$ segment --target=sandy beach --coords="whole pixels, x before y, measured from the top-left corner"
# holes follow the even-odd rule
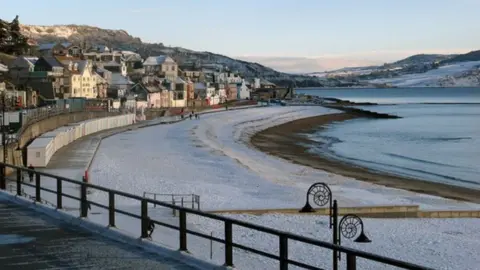
[[[438,196],[451,199],[480,203],[480,191],[461,187],[438,183],[431,182],[420,179],[414,179],[371,170],[344,162],[327,158],[307,152],[307,148],[298,143],[311,143],[307,137],[298,134],[313,132],[332,122],[349,120],[360,116],[348,113],[338,113],[336,114],[324,115],[306,118],[293,121],[280,125],[272,127],[257,133],[250,139],[253,146],[262,151],[275,156],[283,158],[291,162],[303,165],[359,180],[389,187],[407,190],[420,193]]]

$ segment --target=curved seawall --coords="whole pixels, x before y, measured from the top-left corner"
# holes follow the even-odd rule
[[[65,146],[82,137],[104,130],[130,125],[135,123],[135,114],[127,114],[118,116],[95,119],[67,125],[41,135],[35,139],[33,141],[27,148],[27,164],[36,167],[46,167],[54,154],[60,149]]]

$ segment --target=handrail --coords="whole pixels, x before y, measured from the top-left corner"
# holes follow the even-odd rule
[[[200,196],[195,194],[173,194],[157,193],[144,191],[143,196],[145,198],[152,198],[149,196],[153,195],[153,199],[156,200],[163,202],[167,202],[166,200],[158,199],[158,197],[167,197],[172,199],[167,201],[174,205],[179,204],[180,204],[183,208],[186,203],[191,203],[191,208],[194,209],[196,205],[197,210],[200,210]],[[173,216],[176,216],[176,210],[172,209]],[[157,204],[154,204],[154,208],[156,208]]]
[[[331,243],[262,226],[235,219],[167,203],[160,201],[88,183],[25,168],[0,162],[0,181],[6,181],[1,168],[5,166],[17,170],[16,176],[16,194],[23,195],[22,185],[31,187],[35,189],[35,196],[31,196],[38,202],[42,202],[40,190],[46,191],[57,195],[56,207],[61,210],[63,197],[79,200],[80,206],[80,217],[87,217],[89,205],[93,205],[109,210],[109,226],[115,226],[115,213],[123,214],[141,220],[141,238],[148,238],[148,222],[150,221],[161,226],[179,230],[180,251],[187,251],[187,234],[195,235],[213,241],[223,243],[225,247],[225,266],[233,266],[233,247],[238,248],[270,258],[277,259],[280,263],[280,270],[288,269],[288,265],[293,265],[308,269],[321,269],[317,267],[293,260],[288,258],[288,241],[293,240],[339,252],[346,253],[347,270],[356,269],[356,257],[406,269],[425,270],[430,268],[347,247],[336,245]],[[273,254],[233,242],[233,225],[239,226],[274,235],[279,236],[279,255]],[[224,239],[214,237],[209,234],[205,234],[187,229],[187,213],[224,222],[225,235]],[[179,211],[179,222],[178,226],[164,223],[158,220],[151,220],[148,216],[148,203],[158,205]],[[115,208],[115,195],[140,201],[142,214],[138,215]],[[87,199],[87,187],[109,193],[108,206]],[[80,186],[80,198],[62,192],[62,182],[72,183]],[[57,186],[56,190],[41,187],[40,176],[56,179]],[[22,183],[22,172],[34,172],[35,178],[35,183]]]

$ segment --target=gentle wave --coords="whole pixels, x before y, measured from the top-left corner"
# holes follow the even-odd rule
[[[396,175],[402,176],[408,176],[414,178],[418,178],[418,174],[414,173],[420,173],[426,175],[430,175],[442,178],[446,180],[452,181],[452,184],[459,182],[476,186],[480,187],[480,185],[478,182],[472,181],[467,180],[452,176],[436,173],[429,171],[400,166],[397,165],[371,161],[362,159],[347,157],[341,157],[336,155],[331,151],[329,151],[326,156],[342,161],[345,161],[355,165],[361,165],[359,166],[365,165],[361,163],[373,165],[373,166],[367,166],[369,170],[376,171],[380,171],[379,169],[375,169],[374,166],[381,166],[379,167],[400,169],[403,172],[397,172],[390,170],[386,170],[386,172]]]
[[[471,168],[461,166],[457,166],[449,164],[444,163],[440,163],[426,160],[422,159],[414,158],[401,155],[392,153],[384,153],[386,152],[382,153],[382,154],[393,157],[399,158],[416,162],[428,164],[441,166],[445,167],[458,168],[465,169],[469,169]]]

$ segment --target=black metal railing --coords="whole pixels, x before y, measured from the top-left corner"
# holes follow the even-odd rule
[[[236,248],[279,261],[279,269],[284,270],[288,269],[289,265],[297,266],[306,269],[323,269],[303,262],[297,261],[289,258],[289,241],[294,241],[327,249],[333,252],[344,253],[346,258],[346,270],[356,269],[357,258],[360,258],[405,269],[431,269],[426,267],[354,249],[274,229],[234,219],[183,207],[127,193],[88,183],[46,173],[29,170],[23,167],[0,163],[0,168],[6,166],[16,170],[16,194],[20,196],[24,194],[23,186],[33,187],[36,195],[31,198],[38,202],[42,202],[41,191],[56,194],[56,208],[63,209],[63,198],[68,198],[79,201],[80,209],[80,217],[87,217],[89,208],[93,205],[108,210],[108,226],[116,227],[115,213],[117,213],[141,220],[139,231],[142,238],[148,238],[149,222],[165,227],[179,231],[179,251],[188,251],[187,236],[192,235],[224,244],[225,260],[225,266],[234,267],[233,249]],[[278,237],[279,242],[279,253],[275,254],[260,250],[252,247],[233,242],[233,225],[242,227]],[[187,214],[199,216],[221,222],[224,228],[224,239],[192,230],[187,228]],[[152,219],[148,216],[148,204],[153,204],[179,211],[179,222],[177,226]],[[115,206],[115,198],[119,196],[138,201],[140,205],[140,215],[131,213],[120,209]],[[87,188],[108,193],[108,206],[87,199]],[[80,198],[69,194],[63,193],[62,184],[66,182],[80,186]],[[56,189],[50,189],[41,186],[41,176],[56,179]],[[32,183],[23,182],[22,175],[29,172],[35,172],[35,177]],[[0,181],[6,181],[2,174],[3,170],[0,170]]]
[[[147,192],[144,192],[143,195],[144,198],[150,198],[156,201],[165,202],[174,205],[178,205],[182,207],[186,207],[187,208],[200,210],[200,196],[195,194],[167,194]],[[176,209],[172,209],[173,216],[176,216]],[[157,204],[153,204],[154,208],[156,208]]]

